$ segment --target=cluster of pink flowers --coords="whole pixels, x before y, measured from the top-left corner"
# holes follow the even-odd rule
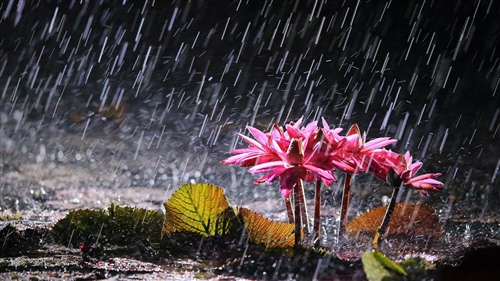
[[[296,122],[292,122],[281,128],[275,124],[269,133],[265,133],[253,127],[246,127],[254,138],[240,134],[238,135],[250,145],[246,148],[231,150],[234,155],[222,161],[223,164],[235,164],[250,168],[249,173],[267,173],[254,183],[271,182],[279,177],[281,193],[285,198],[289,197],[298,180],[313,182],[320,178],[326,186],[336,181],[334,171],[339,170],[355,174],[370,172],[379,179],[392,185],[401,185],[419,190],[423,196],[427,196],[429,191],[439,191],[443,183],[434,179],[442,174],[432,173],[415,176],[422,165],[421,161],[412,163],[412,157],[409,152],[400,154],[384,148],[388,145],[395,143],[397,140],[386,137],[379,138],[366,142],[366,134],[361,134],[357,125],[353,125],[345,136],[340,136],[342,128],[331,128],[323,117],[322,120],[322,127],[318,127],[317,120],[301,127],[302,118]]]

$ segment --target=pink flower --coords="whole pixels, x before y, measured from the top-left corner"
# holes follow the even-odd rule
[[[393,186],[400,186],[401,184],[407,187],[419,190],[422,195],[426,197],[428,196],[428,191],[439,192],[444,184],[441,182],[434,179],[442,174],[438,173],[430,173],[417,176],[416,175],[418,171],[422,166],[422,162],[418,162],[412,163],[413,159],[409,152],[407,152],[403,155],[399,155],[398,160],[395,160],[395,153],[389,151],[381,150],[374,153],[380,153],[376,157],[377,160],[373,161],[370,170],[376,177],[388,183]],[[384,158],[383,162],[379,160]]]
[[[235,149],[230,152],[233,154],[238,154],[222,161],[223,164],[237,164],[243,166],[243,167],[252,166],[271,161],[278,160],[279,158],[277,154],[273,150],[270,146],[271,140],[271,134],[267,134],[253,127],[247,126],[247,128],[252,135],[253,135],[255,139],[246,136],[241,134],[237,134],[244,140],[249,143],[249,147],[242,149]]]
[[[270,133],[264,133],[257,129],[252,127],[248,127],[249,131],[255,139],[239,134],[249,144],[249,148],[237,149],[231,151],[236,156],[232,156],[222,161],[225,164],[238,164],[242,166],[254,166],[248,171],[253,174],[260,173],[268,173],[255,181],[257,183],[265,182],[269,183],[280,177],[280,186],[281,192],[284,197],[289,197],[298,180],[303,180],[309,182],[313,182],[316,178],[320,179],[327,185],[336,180],[333,175],[334,167],[330,160],[331,156],[339,146],[340,141],[333,144],[326,141],[323,135],[323,129],[317,127],[316,121],[310,123],[301,128],[302,118],[296,122],[292,122],[286,125],[284,130],[275,124]],[[328,127],[327,133],[332,133]]]
[[[315,156],[318,152],[317,150],[307,151],[304,149],[307,145],[307,138],[304,142],[301,138],[293,138],[285,151],[274,141],[274,147],[280,158],[280,161],[273,161],[257,165],[253,167],[248,171],[251,173],[260,173],[267,172],[269,173],[255,181],[256,183],[265,182],[269,183],[280,177],[280,189],[282,194],[285,198],[289,197],[294,187],[299,179],[309,182],[313,182],[317,176],[327,185],[336,180],[333,174],[333,166],[324,163],[318,162]]]
[[[345,143],[335,156],[333,156],[331,160],[336,167],[344,171],[351,173],[362,173],[367,172],[375,152],[388,145],[396,142],[397,140],[386,137],[377,138],[373,140],[366,142],[366,134],[361,134],[358,125],[353,124],[344,138]]]
[[[223,164],[236,164],[245,167],[250,167],[249,172],[253,174],[262,173],[267,173],[255,181],[255,183],[270,182],[280,178],[280,190],[284,197],[289,197],[294,187],[300,179],[309,182],[321,179],[327,186],[336,180],[333,174],[336,168],[351,173],[362,173],[369,172],[378,178],[394,186],[402,184],[408,187],[420,190],[423,195],[427,197],[427,191],[439,191],[444,184],[434,179],[441,174],[437,173],[414,176],[422,166],[421,162],[412,163],[412,158],[408,151],[404,156],[383,148],[388,145],[393,144],[397,140],[386,137],[377,138],[366,142],[366,134],[361,134],[359,128],[355,123],[344,136],[339,135],[341,128],[330,128],[326,120],[322,119],[323,128],[319,128],[316,121],[311,122],[302,127],[302,117],[296,122],[287,123],[284,129],[275,124],[269,133],[265,133],[253,127],[247,127],[253,138],[241,134],[237,134],[248,143],[248,148],[235,149],[230,152],[235,155],[222,161]]]

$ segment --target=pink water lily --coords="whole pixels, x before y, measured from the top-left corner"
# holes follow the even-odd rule
[[[235,155],[221,161],[225,164],[234,164],[252,168],[248,171],[253,174],[268,173],[255,181],[257,183],[265,182],[270,183],[280,177],[280,189],[283,196],[288,197],[298,178],[307,182],[312,182],[316,179],[321,179],[326,186],[337,180],[333,173],[337,169],[356,174],[368,172],[385,182],[390,168],[394,169],[406,187],[414,188],[420,190],[423,196],[427,196],[427,191],[438,191],[443,184],[434,179],[441,174],[435,173],[416,176],[417,171],[423,166],[421,162],[412,163],[412,158],[408,152],[404,155],[383,148],[398,141],[387,137],[380,137],[366,142],[366,135],[361,133],[359,128],[355,123],[344,136],[339,135],[341,128],[331,128],[325,119],[322,119],[323,128],[319,128],[316,121],[311,122],[302,127],[302,118],[297,121],[286,124],[285,130],[275,124],[268,134],[248,125],[247,129],[254,138],[238,134],[243,140],[249,144],[248,148],[235,149],[230,152]]]
[[[237,164],[243,166],[243,167],[252,166],[271,161],[278,160],[279,158],[275,151],[270,147],[271,139],[271,134],[267,133],[267,134],[253,127],[248,126],[247,128],[252,135],[253,135],[255,139],[253,139],[242,134],[238,134],[242,139],[249,143],[249,147],[241,149],[235,149],[230,152],[235,155],[226,159],[221,162],[224,164]]]
[[[439,191],[444,185],[443,183],[434,179],[442,174],[438,173],[430,173],[416,176],[416,174],[422,166],[422,162],[417,162],[413,163],[413,159],[408,151],[403,155],[398,155],[393,152],[385,150],[381,150],[377,152],[377,157],[370,164],[370,169],[375,176],[391,185],[393,188],[392,196],[381,224],[377,229],[373,242],[373,247],[377,252],[379,248],[379,242],[387,230],[389,222],[395,207],[397,195],[401,186],[403,186],[419,190],[423,196],[428,196],[428,191]]]
[[[253,174],[266,173],[255,181],[255,183],[265,182],[270,183],[278,179],[281,193],[285,199],[289,221],[295,222],[296,243],[300,243],[300,228],[308,221],[303,193],[302,182],[316,182],[315,215],[315,237],[318,238],[320,233],[319,210],[321,203],[321,181],[327,186],[336,181],[334,173],[337,169],[346,172],[341,210],[341,227],[339,233],[340,235],[347,222],[347,207],[349,203],[350,186],[353,174],[370,173],[379,179],[390,184],[394,188],[391,204],[395,203],[395,192],[402,186],[419,190],[422,195],[427,196],[429,191],[439,191],[444,184],[434,179],[441,173],[432,173],[420,175],[416,175],[422,165],[421,161],[413,163],[412,155],[408,152],[403,155],[384,148],[398,141],[387,137],[381,137],[366,141],[366,133],[362,134],[356,123],[350,128],[345,136],[340,135],[342,128],[331,128],[327,121],[322,117],[322,128],[314,121],[302,126],[302,117],[295,122],[291,122],[283,127],[274,124],[269,132],[265,133],[251,126],[246,126],[252,137],[237,134],[248,144],[247,148],[234,149],[230,152],[234,155],[221,162],[225,164],[236,164],[245,167],[250,167],[249,172]],[[374,246],[383,233],[390,216],[388,212],[374,241]],[[292,193],[296,211],[292,211],[289,198]]]
[[[385,164],[380,164],[374,160],[374,166],[379,166],[379,172],[376,176],[392,185],[403,185],[410,188],[417,189],[423,196],[428,197],[428,191],[439,192],[444,184],[441,182],[434,179],[442,174],[438,173],[429,173],[416,176],[417,172],[419,171],[423,164],[422,162],[418,162],[412,163],[413,159],[409,152],[407,152],[403,155],[399,155],[400,161],[397,165],[390,166]]]
[[[239,134],[249,145],[249,148],[237,149],[231,151],[235,156],[230,157],[223,161],[224,164],[238,164],[242,166],[254,166],[248,171],[253,174],[260,173],[268,173],[256,180],[256,183],[266,182],[270,183],[280,177],[280,189],[283,196],[287,198],[291,193],[291,191],[299,179],[309,182],[313,182],[317,177],[327,185],[336,180],[333,175],[334,167],[329,160],[329,156],[331,152],[325,153],[328,145],[323,142],[319,137],[322,133],[322,129],[317,127],[317,122],[312,122],[308,124],[303,128],[300,127],[302,119],[286,125],[286,131],[275,124],[270,133],[264,133],[253,127],[247,127],[255,139]]]
[[[273,147],[280,159],[280,160],[260,164],[253,167],[248,171],[251,173],[258,173],[269,172],[257,180],[256,183],[265,182],[270,183],[280,176],[280,188],[281,192],[284,197],[289,197],[293,188],[299,179],[309,182],[313,182],[317,176],[327,185],[336,180],[333,174],[333,167],[329,166],[325,163],[317,161],[319,157],[314,156],[319,153],[318,150],[308,151],[304,149],[307,145],[308,139],[303,140],[300,138],[292,138],[285,152],[276,141],[272,140]]]
[[[344,137],[346,141],[344,146],[339,151],[332,159],[333,164],[340,169],[349,173],[354,173],[358,174],[360,173],[369,172],[370,163],[374,157],[377,157],[377,153],[380,152],[380,148],[395,143],[397,140],[386,137],[377,138],[366,142],[366,134],[361,134],[358,126],[355,123],[349,130],[346,136]]]

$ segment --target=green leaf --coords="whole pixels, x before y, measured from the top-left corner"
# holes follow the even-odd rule
[[[165,221],[163,226],[162,235],[178,232],[186,231],[208,236],[227,234],[231,227],[230,222],[234,220],[235,216],[222,189],[216,186],[204,183],[205,184],[185,184],[180,187],[165,204]]]
[[[369,281],[389,280],[403,280],[403,276],[407,276],[406,271],[397,264],[379,252],[365,252],[362,256],[362,261],[364,270]]]

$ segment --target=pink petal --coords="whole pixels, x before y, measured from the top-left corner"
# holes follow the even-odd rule
[[[299,129],[301,126],[302,120],[303,122],[303,117],[299,118],[296,122],[291,121],[293,122],[290,122],[290,126],[291,124],[294,128]]]
[[[249,172],[253,174],[270,171],[270,170],[284,168],[284,162],[282,161],[270,161],[272,162],[268,162],[257,165],[249,169]]]
[[[266,152],[256,147],[252,146],[250,147],[244,148],[231,150],[230,154],[240,154],[245,153],[262,154],[267,154]]]
[[[278,157],[284,161],[286,161],[287,158],[286,153],[287,148],[288,150],[289,142],[285,141],[282,141],[278,142],[277,140],[272,139],[270,145],[270,149],[274,151]]]
[[[389,150],[383,149],[377,149],[372,151],[370,155],[372,156],[374,160],[385,165],[392,166],[401,166],[401,163],[400,154],[397,153]]]
[[[357,124],[353,124],[349,129],[346,136],[355,135],[361,136],[360,131],[359,126]]]
[[[251,145],[254,145],[252,146],[257,147],[262,150],[265,150],[262,144],[255,140],[249,137],[242,134],[238,134],[239,136]]]
[[[408,185],[418,189],[440,190],[438,189],[444,185],[440,182],[436,180],[432,179],[423,179],[425,180],[421,180],[415,181],[411,180]]]
[[[317,121],[312,121],[306,125],[302,131],[302,132],[306,137],[310,135],[309,134],[313,133],[318,128],[317,123]]]
[[[322,119],[322,125],[325,130],[330,131],[330,129],[329,125],[324,117],[320,118]]]
[[[415,175],[422,166],[424,164],[421,162],[417,162],[412,164],[411,164],[410,168],[412,172],[412,175]]]
[[[286,198],[287,198],[291,195],[293,187],[292,189],[284,188],[280,185],[280,191],[283,197]]]
[[[305,172],[295,168],[291,168],[283,172],[280,178],[280,190],[283,196],[286,198],[290,195],[294,187],[297,183],[297,181],[302,177],[300,176],[305,176]],[[304,175],[300,174],[304,173]]]
[[[400,178],[404,181],[404,182],[412,180],[411,179],[411,177],[412,175],[410,170],[403,170],[402,172],[398,173]],[[398,171],[396,170],[396,172],[400,172]]]
[[[368,163],[364,160],[366,159],[360,158],[357,154],[356,157],[352,157],[351,159],[355,166],[353,166],[355,169],[356,170],[352,172],[358,174],[366,172],[366,171],[368,168]]]
[[[318,152],[321,148],[321,143],[317,143],[311,148],[304,151],[304,162],[309,162]],[[304,144],[303,142],[303,146],[306,147],[308,147]]]
[[[337,182],[337,180],[335,177],[334,180],[330,180],[323,178],[321,178],[323,182],[325,185],[325,186],[329,186],[332,182]]]
[[[411,169],[411,166],[413,162],[411,161],[413,160],[412,156],[411,156],[409,151],[407,151],[404,155],[404,160],[406,164],[407,168],[407,169]]]
[[[398,141],[397,140],[388,138],[389,137],[382,137],[384,138],[379,138],[369,141],[364,144],[363,149],[365,151],[370,151],[372,150],[381,148],[394,143]]]
[[[246,160],[252,157],[253,156],[249,153],[243,153],[238,155],[232,156],[222,161],[222,163],[227,165],[230,164],[239,164],[241,161]]]
[[[302,167],[303,167],[309,171],[310,171],[318,175],[322,178],[331,181],[335,181],[335,177],[333,175],[331,170],[329,171],[327,171],[312,165],[302,165]]]
[[[345,137],[345,143],[343,144],[343,148],[350,151],[358,151],[360,147],[360,136],[357,134],[352,134]]]
[[[424,174],[413,178],[404,183],[406,184],[404,185],[418,189],[425,189],[433,191],[439,191],[440,189],[444,184],[441,182],[434,179],[432,178],[442,175],[438,173],[434,173],[436,174]]]
[[[273,170],[272,172],[265,175],[253,182],[256,183],[266,182],[270,183],[280,176],[286,169],[284,167],[282,168],[278,168]]]
[[[247,126],[247,128],[249,131],[255,138],[260,144],[265,145],[268,143],[269,137],[268,135],[267,135],[261,131],[253,127],[249,126]]]
[[[333,129],[330,131],[333,132],[337,134],[338,134],[343,131],[343,128],[339,128],[341,127]]]
[[[286,126],[286,130],[290,139],[296,138],[299,139],[303,139],[304,137],[304,135],[300,132],[298,128],[296,128],[293,126],[287,124]]]
[[[341,160],[333,159],[331,161],[332,163],[337,169],[345,171],[345,172],[354,173],[357,167],[354,163],[350,162],[345,162]]]
[[[442,175],[440,174],[442,173],[429,173],[427,174],[423,174],[413,178],[412,180],[415,181],[419,181],[421,180],[434,178]],[[444,184],[440,182],[439,182],[442,186]]]

